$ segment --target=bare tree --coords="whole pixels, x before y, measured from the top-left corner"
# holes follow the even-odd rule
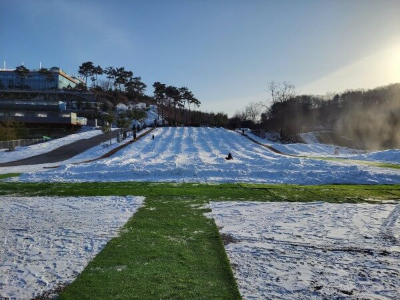
[[[295,97],[296,96],[295,87],[294,85],[290,83],[285,81],[281,83],[276,82],[272,80],[269,84],[268,89],[270,93],[272,100],[272,104],[279,103],[283,103]]]
[[[284,121],[285,107],[289,100],[293,99],[296,95],[295,89],[294,85],[288,82],[284,82],[280,83],[273,81],[269,83],[268,89],[271,95],[272,105],[268,107],[267,112],[270,119],[276,119],[280,134],[284,134]]]
[[[262,111],[262,104],[259,102],[251,102],[244,108],[244,112],[243,113],[246,120],[249,120],[256,124],[257,123],[261,120],[260,119]]]

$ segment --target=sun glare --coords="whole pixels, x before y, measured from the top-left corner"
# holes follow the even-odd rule
[[[394,49],[391,60],[390,66],[389,66],[391,70],[390,70],[395,80],[395,82],[400,82],[400,44],[398,44]]]

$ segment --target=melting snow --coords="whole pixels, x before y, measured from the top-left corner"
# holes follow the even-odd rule
[[[69,283],[82,271],[87,264],[105,245],[111,238],[117,235],[120,229],[142,204],[144,197],[64,197],[7,197],[1,196],[0,202],[0,299],[6,298],[17,299],[30,299],[45,291],[53,289],[59,284]]]
[[[394,205],[305,203],[213,202],[211,215],[221,229],[221,234],[226,235],[231,242],[225,246],[239,286],[240,291],[245,299],[400,299],[400,204]]]

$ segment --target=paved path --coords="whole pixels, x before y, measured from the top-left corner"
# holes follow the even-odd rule
[[[67,145],[62,146],[49,152],[31,157],[15,161],[3,163],[0,163],[0,167],[6,167],[26,165],[35,165],[40,164],[53,163],[63,161],[73,157],[74,156],[102,143],[110,139],[110,134],[102,134],[91,138],[85,139],[80,140]],[[111,132],[112,137],[115,138],[118,134],[118,129]]]

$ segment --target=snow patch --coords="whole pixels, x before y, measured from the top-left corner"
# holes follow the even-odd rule
[[[0,204],[0,298],[23,299],[30,299],[46,291],[52,290],[60,284],[70,283],[84,268],[88,263],[106,244],[113,237],[117,235],[120,229],[142,204],[144,199],[143,197],[55,197],[7,197],[1,196]],[[117,271],[123,270],[125,266],[116,266]]]
[[[213,216],[221,231],[222,236],[226,236],[226,249],[241,293],[244,299],[340,299],[344,298],[359,299],[400,299],[400,269],[400,205],[350,204],[306,203],[217,202],[211,202],[212,212],[207,216]]]

